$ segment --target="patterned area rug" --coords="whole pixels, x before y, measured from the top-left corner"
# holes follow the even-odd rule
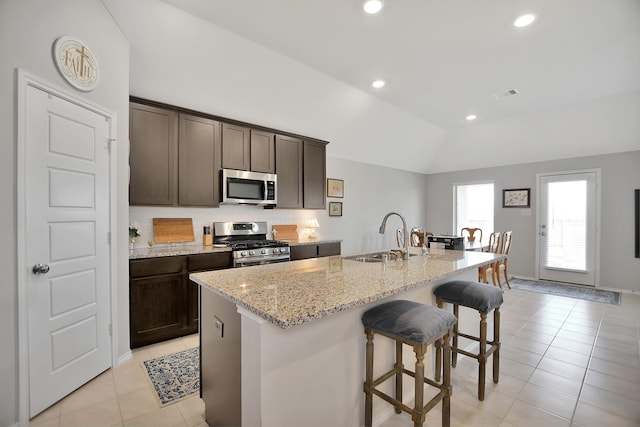
[[[194,393],[198,392],[200,388],[199,375],[199,348],[195,348],[165,356],[145,361],[143,363],[149,378],[158,396],[160,403],[164,405],[180,400]]]
[[[561,296],[609,304],[616,305],[620,305],[620,293],[616,292],[596,289],[584,286],[567,284],[563,283],[535,281],[514,278],[509,281],[513,289]]]

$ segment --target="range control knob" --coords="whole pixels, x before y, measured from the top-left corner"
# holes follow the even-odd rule
[[[245,255],[246,257],[246,252],[245,251],[241,251],[240,254],[240,255],[244,257]]]
[[[248,253],[251,255],[255,255],[255,251],[253,250],[252,250]]]
[[[268,250],[267,252],[267,249],[262,249],[261,252],[263,254],[267,254]]]

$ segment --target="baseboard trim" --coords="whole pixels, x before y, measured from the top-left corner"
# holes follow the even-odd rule
[[[133,351],[129,350],[128,351],[119,357],[116,362],[116,366],[119,366],[129,360],[132,359],[132,352]]]

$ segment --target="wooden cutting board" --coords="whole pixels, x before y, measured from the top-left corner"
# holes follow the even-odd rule
[[[274,237],[275,240],[279,240],[291,242],[298,242],[298,234],[296,231],[298,225],[292,224],[287,225],[273,225],[272,228],[276,233]]]
[[[194,242],[195,240],[192,219],[190,218],[153,218],[154,243],[175,243]]]

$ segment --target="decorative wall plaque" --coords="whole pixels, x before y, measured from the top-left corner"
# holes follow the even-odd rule
[[[84,91],[92,91],[98,84],[99,73],[97,60],[91,51],[84,43],[77,39],[69,36],[62,36],[56,40],[53,46],[53,51],[54,61],[59,71],[69,84],[78,89]]]

